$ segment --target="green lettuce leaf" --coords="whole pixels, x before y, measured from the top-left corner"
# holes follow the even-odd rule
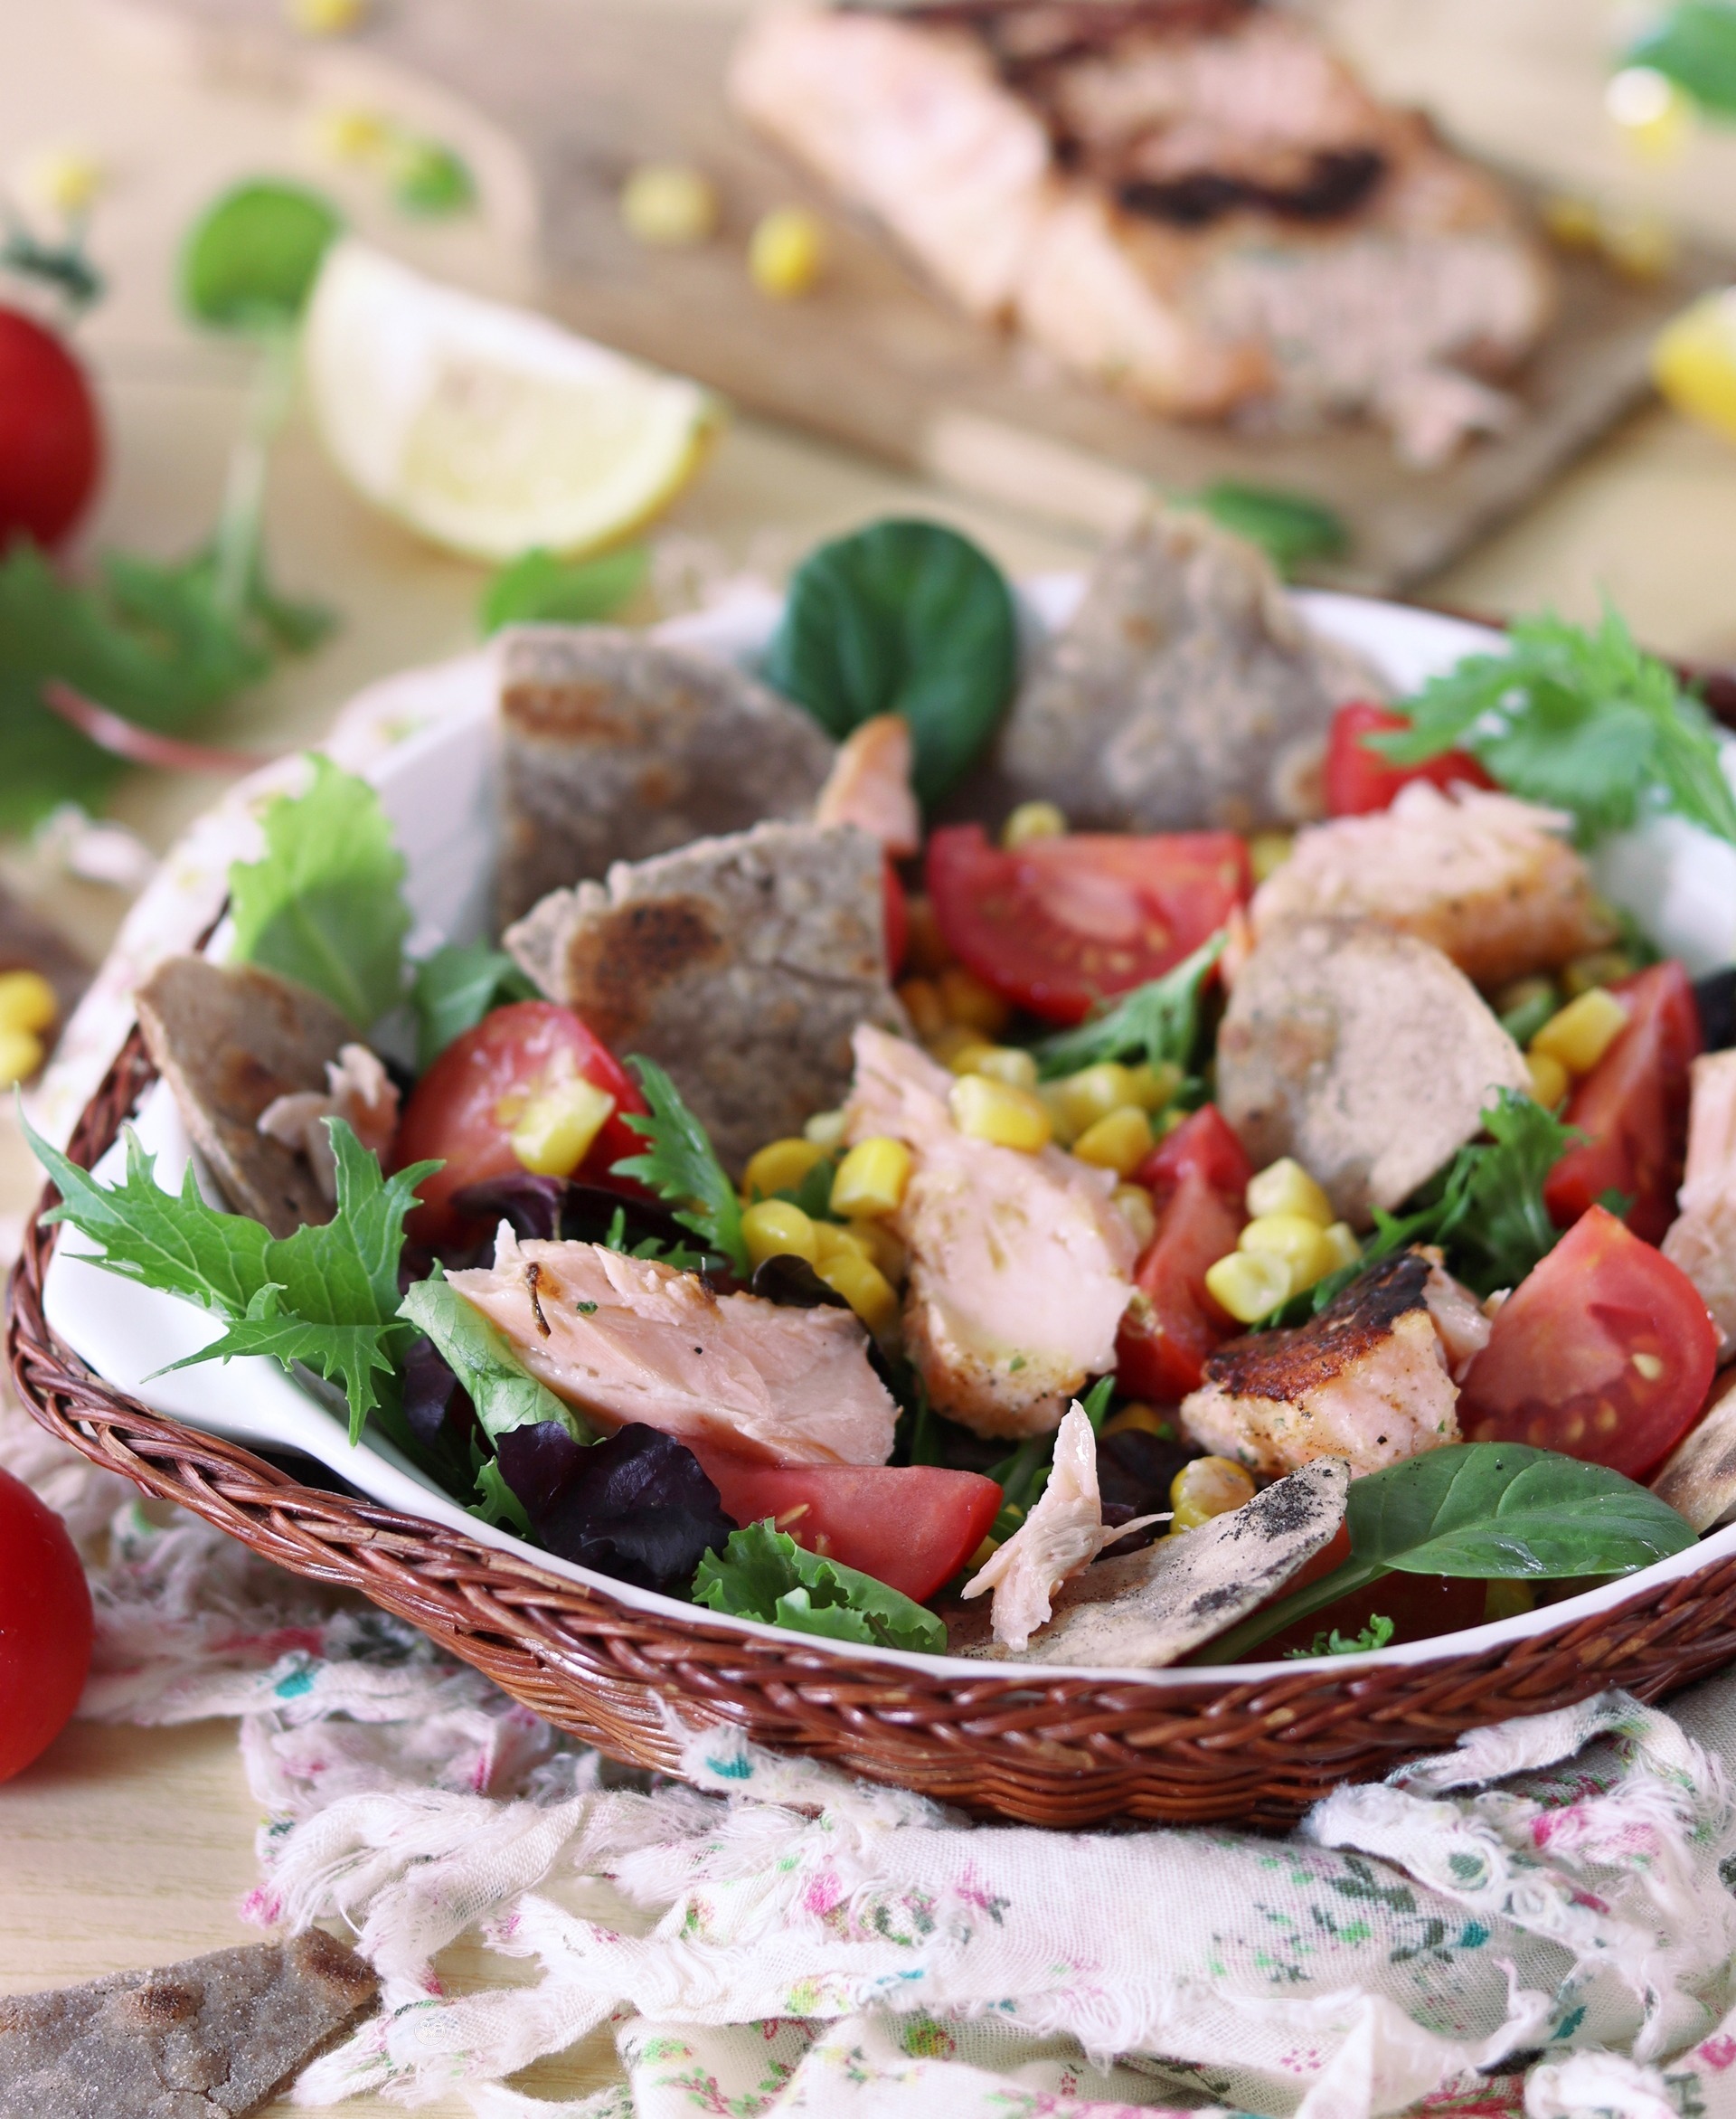
[[[469,944],[443,944],[416,966],[410,996],[418,1023],[418,1070],[423,1073],[453,1040],[475,1026],[497,1005],[539,997],[537,989],[508,955],[480,941]]]
[[[693,1600],[720,1612],[863,1645],[875,1645],[930,1653],[945,1652],[946,1627],[935,1613],[871,1576],[807,1551],[767,1520],[733,1531],[722,1554],[708,1553],[700,1562],[693,1580]]]
[[[493,1438],[519,1427],[554,1421],[578,1441],[588,1443],[594,1439],[570,1408],[524,1367],[505,1334],[449,1284],[438,1265],[432,1277],[410,1287],[399,1312],[431,1341],[468,1393],[484,1432]]]

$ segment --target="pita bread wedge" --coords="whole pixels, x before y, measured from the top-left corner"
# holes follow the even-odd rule
[[[1127,1556],[1099,1562],[1061,1586],[1052,1597],[1054,1614],[1017,1657],[993,1641],[986,1613],[948,1620],[948,1653],[984,1660],[1124,1669],[1150,1669],[1171,1665],[1250,1615],[1333,1538],[1344,1518],[1350,1474],[1343,1461],[1322,1457],[1262,1490],[1243,1507]]]
[[[229,1949],[154,1970],[120,1973],[68,1990],[0,1999],[0,2119],[237,2119],[256,2110],[373,2002],[378,1981],[360,1957],[322,1932],[315,1929],[285,1944]]]
[[[799,1131],[808,1115],[842,1102],[853,1075],[852,1035],[861,1022],[902,1029],[903,1014],[889,985],[884,937],[882,849],[858,828],[772,822],[637,863],[616,863],[606,880],[552,894],[505,935],[505,946],[549,997],[577,1010],[618,1055],[642,1054],[667,1070],[732,1170],[765,1142]]]
[[[644,859],[705,837],[739,831],[764,819],[807,817],[831,768],[835,748],[807,714],[725,661],[659,644],[615,629],[536,627],[504,634],[499,652],[501,854],[497,884],[499,924],[516,920],[549,891],[602,876],[614,861]]]
[[[281,1238],[306,1223],[329,1220],[332,1208],[306,1158],[257,1131],[259,1116],[280,1095],[327,1088],[326,1065],[354,1034],[329,1002],[257,966],[219,966],[195,955],[166,959],[135,996],[139,1020],[151,1056],[172,1089],[191,1137],[209,1163],[231,1206],[258,1219]]]

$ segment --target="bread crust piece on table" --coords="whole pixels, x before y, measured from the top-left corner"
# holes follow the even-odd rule
[[[603,876],[613,862],[646,859],[702,838],[746,829],[763,819],[807,817],[832,766],[835,747],[807,714],[731,664],[615,629],[534,627],[506,631],[498,646],[501,837],[497,893],[498,925],[505,928],[551,891]]]
[[[334,1211],[307,1159],[258,1131],[258,1118],[280,1095],[327,1089],[326,1065],[354,1034],[344,1017],[320,996],[254,965],[216,965],[200,956],[173,956],[158,966],[134,997],[140,1026],[153,1061],[168,1082],[193,1142],[210,1164],[231,1207],[261,1221],[277,1237],[287,1237],[304,1223],[327,1221]]]
[[[121,1973],[57,1991],[0,1998],[0,2119],[236,2119],[254,2111],[351,2023],[376,1996],[378,1980],[359,1956],[321,1931],[314,1929],[288,1942],[225,1950],[156,1969]]]
[[[766,822],[742,833],[702,840],[646,861],[614,864],[606,881],[553,893],[505,935],[505,948],[550,998],[576,1010],[617,1055],[641,1054],[665,1068],[709,1132],[724,1167],[735,1171],[767,1141],[798,1132],[807,1117],[842,1102],[853,1075],[852,1033],[863,1021],[900,1031],[908,1027],[889,981],[883,913],[883,858],[878,843],[855,827]]]

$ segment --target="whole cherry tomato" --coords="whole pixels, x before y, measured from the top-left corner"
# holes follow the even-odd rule
[[[77,1553],[61,1518],[16,1478],[0,1470],[0,1783],[19,1773],[41,1755],[70,1719],[83,1688],[92,1651],[93,1613],[88,1585]]]
[[[100,432],[92,396],[81,368],[57,336],[23,311],[0,307],[0,551],[21,535],[50,547],[64,536],[82,514],[95,490],[102,455]]]

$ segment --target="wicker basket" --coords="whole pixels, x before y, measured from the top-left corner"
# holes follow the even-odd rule
[[[19,1395],[43,1425],[94,1461],[191,1509],[291,1571],[353,1588],[418,1626],[553,1724],[627,1762],[671,1769],[678,1749],[665,1703],[688,1725],[732,1721],[763,1744],[810,1754],[986,1815],[1071,1828],[1123,1817],[1176,1823],[1238,1820],[1280,1827],[1341,1781],[1376,1776],[1489,1720],[1565,1707],[1613,1684],[1654,1699],[1736,1659],[1736,1556],[1541,1633],[1424,1662],[1373,1661],[1246,1678],[1163,1673],[1101,1679],[893,1666],[831,1644],[750,1631],[671,1603],[651,1612],[451,1530],[296,1481],[244,1450],[156,1414],[95,1377],[48,1329],[42,1304],[43,1276],[58,1231],[33,1225],[14,1278],[7,1334]],[[135,1033],[80,1121],[71,1151],[87,1168],[108,1149],[154,1074]]]

